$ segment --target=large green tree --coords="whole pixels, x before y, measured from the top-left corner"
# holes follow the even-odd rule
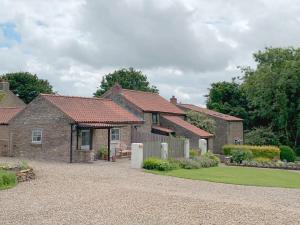
[[[41,93],[53,93],[52,87],[47,80],[39,79],[37,75],[26,72],[19,72],[15,73],[8,73],[0,76],[0,80],[5,80],[9,82],[10,84],[10,90],[11,90],[17,95],[27,104],[29,103],[36,97]]]
[[[254,118],[261,124],[256,124],[256,126],[270,126],[273,132],[277,134],[281,143],[295,147],[300,145],[300,49],[288,48],[267,48],[263,51],[254,54],[254,58],[257,63],[257,69],[243,68],[244,76],[243,90],[244,89],[251,106],[251,111]]]
[[[123,89],[124,88],[127,89],[145,91],[158,93],[158,89],[154,86],[150,84],[146,75],[145,75],[140,71],[136,70],[132,68],[127,69],[123,68],[124,69],[117,70],[104,76],[102,80],[101,84],[99,88],[94,94],[94,96],[100,96],[103,94],[113,86],[117,83],[121,85]]]
[[[213,83],[210,88],[207,97],[207,108],[223,113],[239,117],[244,119],[244,125],[247,130],[251,125],[249,119],[248,106],[248,102],[245,93],[241,87],[242,86],[233,79],[232,82],[221,82]]]

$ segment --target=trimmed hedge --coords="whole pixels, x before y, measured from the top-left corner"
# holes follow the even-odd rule
[[[282,160],[286,160],[288,162],[294,162],[296,158],[296,156],[293,150],[293,149],[288,146],[283,146],[285,145],[279,147],[280,149],[280,159]]]
[[[278,147],[276,146],[260,146],[242,145],[224,145],[223,147],[223,151],[225,155],[232,155],[232,151],[235,150],[246,151],[250,151],[253,153],[253,157],[257,158],[258,157],[268,158],[273,159],[279,159],[280,157],[280,151]]]
[[[155,157],[151,157],[145,160],[144,160],[143,164],[143,168],[148,170],[152,170],[167,171],[178,168],[178,164],[171,162],[167,160],[163,160]]]

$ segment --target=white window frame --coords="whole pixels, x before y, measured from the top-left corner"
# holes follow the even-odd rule
[[[41,129],[33,129],[32,132],[32,143],[35,144],[42,144],[43,132],[43,130]],[[35,140],[35,139],[39,138],[37,137],[40,137],[40,140]]]
[[[116,142],[120,141],[121,137],[121,132],[120,128],[112,128],[111,131],[111,141],[115,141]],[[113,129],[114,131],[118,131],[118,134],[117,135],[113,133]],[[118,137],[118,139],[117,139],[114,137]]]
[[[83,150],[90,150],[91,133],[92,132],[88,129],[84,130],[81,130],[81,144],[80,149]],[[88,145],[82,145],[83,140],[83,136],[82,133],[89,133],[89,141]]]

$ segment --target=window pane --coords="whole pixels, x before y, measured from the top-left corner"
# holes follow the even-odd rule
[[[41,143],[42,139],[42,130],[36,129],[34,130],[32,130],[32,142],[35,143]]]
[[[111,130],[111,140],[115,140],[116,141],[120,140],[120,129],[116,128],[115,128]]]
[[[90,144],[90,131],[89,130],[85,130],[83,131],[82,132],[82,146],[89,146]]]

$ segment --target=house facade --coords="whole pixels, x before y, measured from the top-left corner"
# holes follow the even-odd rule
[[[243,120],[239,118],[232,116],[224,114],[205,108],[190,104],[178,104],[176,99],[174,95],[170,101],[177,105],[178,107],[187,112],[191,110],[205,115],[214,120],[216,124],[215,135],[213,146],[214,152],[222,154],[222,146],[226,144],[243,144],[244,137],[243,124]]]
[[[185,121],[185,112],[175,105],[170,103],[170,102],[159,95],[155,93],[124,89],[119,85],[115,85],[101,97],[111,99],[116,103],[125,109],[129,111],[144,121],[143,125],[134,127],[135,131],[146,133],[152,133],[164,135],[169,135],[182,136],[190,140],[190,147],[194,149],[199,149],[199,139],[206,139],[208,144],[208,149],[212,149],[214,136],[211,134],[192,125]]]
[[[11,91],[10,92],[9,83],[6,81],[0,81],[0,155],[4,156],[8,156],[8,152],[11,147],[11,143],[8,141],[10,140],[9,135],[9,121],[16,115],[26,106],[24,102],[19,98]]]
[[[106,99],[63,96],[57,95],[40,95],[29,104],[29,105],[10,121],[9,133],[10,133],[10,141],[13,146],[10,150],[9,155],[29,158],[42,159],[71,162],[81,162],[92,161],[101,147],[106,147],[110,152],[112,146],[115,141],[122,141],[129,144],[131,143],[131,135],[130,137],[131,126],[143,123],[140,119],[135,116],[113,102],[113,101]]]

